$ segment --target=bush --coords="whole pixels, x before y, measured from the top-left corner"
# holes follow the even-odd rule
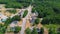
[[[13,27],[12,26],[8,32],[12,32],[17,33],[21,30],[21,27],[17,26]]]
[[[50,28],[49,29],[49,34],[57,34],[55,31],[57,30]]]
[[[50,24],[48,25],[44,25],[48,30],[48,34],[57,34],[57,28],[60,26],[56,24]]]
[[[34,27],[31,34],[38,34],[36,27],[35,29]]]
[[[60,32],[56,33],[59,34],[60,34]]]
[[[42,22],[40,23],[45,24],[60,24],[59,21],[60,23],[60,17],[59,19],[60,16],[56,15],[58,16],[52,16],[54,15],[43,18]]]
[[[23,15],[23,19],[28,13],[28,10],[25,10]]]
[[[17,15],[11,18],[13,19],[10,20],[14,21],[17,21],[21,20],[20,16]]]
[[[0,32],[0,34],[5,34],[1,32]]]
[[[4,7],[9,8],[21,8],[24,7],[22,8],[29,6],[30,2],[23,0],[25,1],[13,0],[0,0],[0,4],[6,4],[6,6]],[[23,2],[23,3],[22,4],[22,2]],[[9,6],[8,7],[8,5],[9,5]]]
[[[36,12],[35,11],[35,8],[32,8],[32,13]]]
[[[14,9],[15,10],[6,10],[9,12],[14,14],[18,12]]]
[[[40,34],[44,34],[44,28],[41,28],[40,30]]]
[[[21,29],[21,27],[17,26],[16,25],[14,33],[18,33]]]
[[[12,21],[10,17],[6,19],[8,20],[5,21],[5,26],[8,26]]]
[[[26,34],[31,34],[31,29],[28,28],[25,30]]]
[[[3,34],[4,34],[6,30],[6,26],[1,24],[0,25],[0,33]]]
[[[22,8],[22,4],[21,4],[17,2],[10,2],[12,3],[7,3],[5,7],[8,8]],[[9,6],[8,7],[8,5],[9,5]]]
[[[6,19],[8,20],[5,21],[5,24],[6,26],[10,24],[11,24],[12,21],[19,21],[20,20],[20,16],[17,15],[11,18],[10,17]]]
[[[35,19],[34,25],[35,24],[39,24],[40,23],[40,19],[39,18]]]

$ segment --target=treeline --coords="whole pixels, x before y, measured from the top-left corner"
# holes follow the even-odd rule
[[[59,11],[60,7],[60,3],[59,0],[33,0],[35,1],[31,4],[35,7],[32,9],[32,12],[37,12],[38,13],[38,17],[36,18],[43,18],[42,22],[40,23],[45,24],[60,24],[60,9]]]
[[[24,8],[30,5],[29,4],[29,3],[25,1],[13,0],[0,0],[0,4],[6,4],[6,6],[4,7],[9,8]]]

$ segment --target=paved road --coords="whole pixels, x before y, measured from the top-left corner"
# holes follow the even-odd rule
[[[22,26],[22,30],[21,28],[20,34],[24,34],[25,27],[26,23],[26,20],[31,13],[32,7],[33,6],[28,6],[30,7],[26,8],[28,11],[28,13],[26,17],[24,18],[23,19]]]

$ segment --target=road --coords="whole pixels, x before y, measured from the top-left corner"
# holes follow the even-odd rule
[[[32,9],[32,8],[31,4],[28,8],[26,8],[28,11],[28,13],[24,19],[23,17],[22,27],[20,33],[20,34],[24,34],[26,22],[26,20],[31,13]]]

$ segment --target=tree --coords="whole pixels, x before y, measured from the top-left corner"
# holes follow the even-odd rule
[[[10,17],[6,19],[8,20],[5,21],[5,26],[8,26],[12,21]]]
[[[16,9],[12,9],[14,10],[6,10],[9,12],[14,14],[17,13]]]
[[[25,10],[23,15],[23,19],[28,13],[28,10]]]
[[[18,33],[20,30],[21,32],[21,27],[17,26],[13,28],[15,28],[14,34],[15,32],[15,34]]]
[[[41,23],[44,24],[60,24],[59,21],[60,23],[60,17],[59,19],[60,16],[58,15],[53,15],[55,16],[52,15],[50,16],[44,17]]]
[[[0,24],[0,34],[4,34],[6,30],[6,26],[2,24]]]
[[[31,29],[28,28],[25,30],[26,34],[31,34]]]
[[[1,32],[0,32],[0,34],[5,34]]]
[[[41,28],[40,30],[40,34],[44,34],[44,28]]]
[[[16,15],[14,17],[13,16],[11,20],[13,21],[17,20],[18,21],[21,19],[20,16]]]
[[[51,28],[50,26],[49,30],[49,34],[57,34],[55,28]]]
[[[35,8],[32,8],[32,13],[36,12],[35,11]]]
[[[31,34],[38,34],[36,27],[35,29],[34,27]]]
[[[34,20],[36,21],[33,23],[38,24],[40,23],[40,19],[38,18]]]
[[[6,26],[10,24],[11,22],[16,20],[19,21],[20,20],[20,16],[17,15],[11,18],[10,17],[6,19],[8,20],[5,21],[5,24]]]
[[[49,24],[50,20],[51,19],[46,17],[44,18],[43,19],[41,23],[42,24]]]
[[[12,2],[12,0],[10,4],[10,2],[6,4],[6,6],[4,7],[9,8],[22,8],[22,4],[21,4],[17,2]],[[9,5],[9,6],[8,7],[8,5]]]
[[[49,34],[53,34],[53,32],[51,28],[49,30]]]
[[[59,14],[60,12],[59,8],[55,7],[53,9],[55,13]]]

